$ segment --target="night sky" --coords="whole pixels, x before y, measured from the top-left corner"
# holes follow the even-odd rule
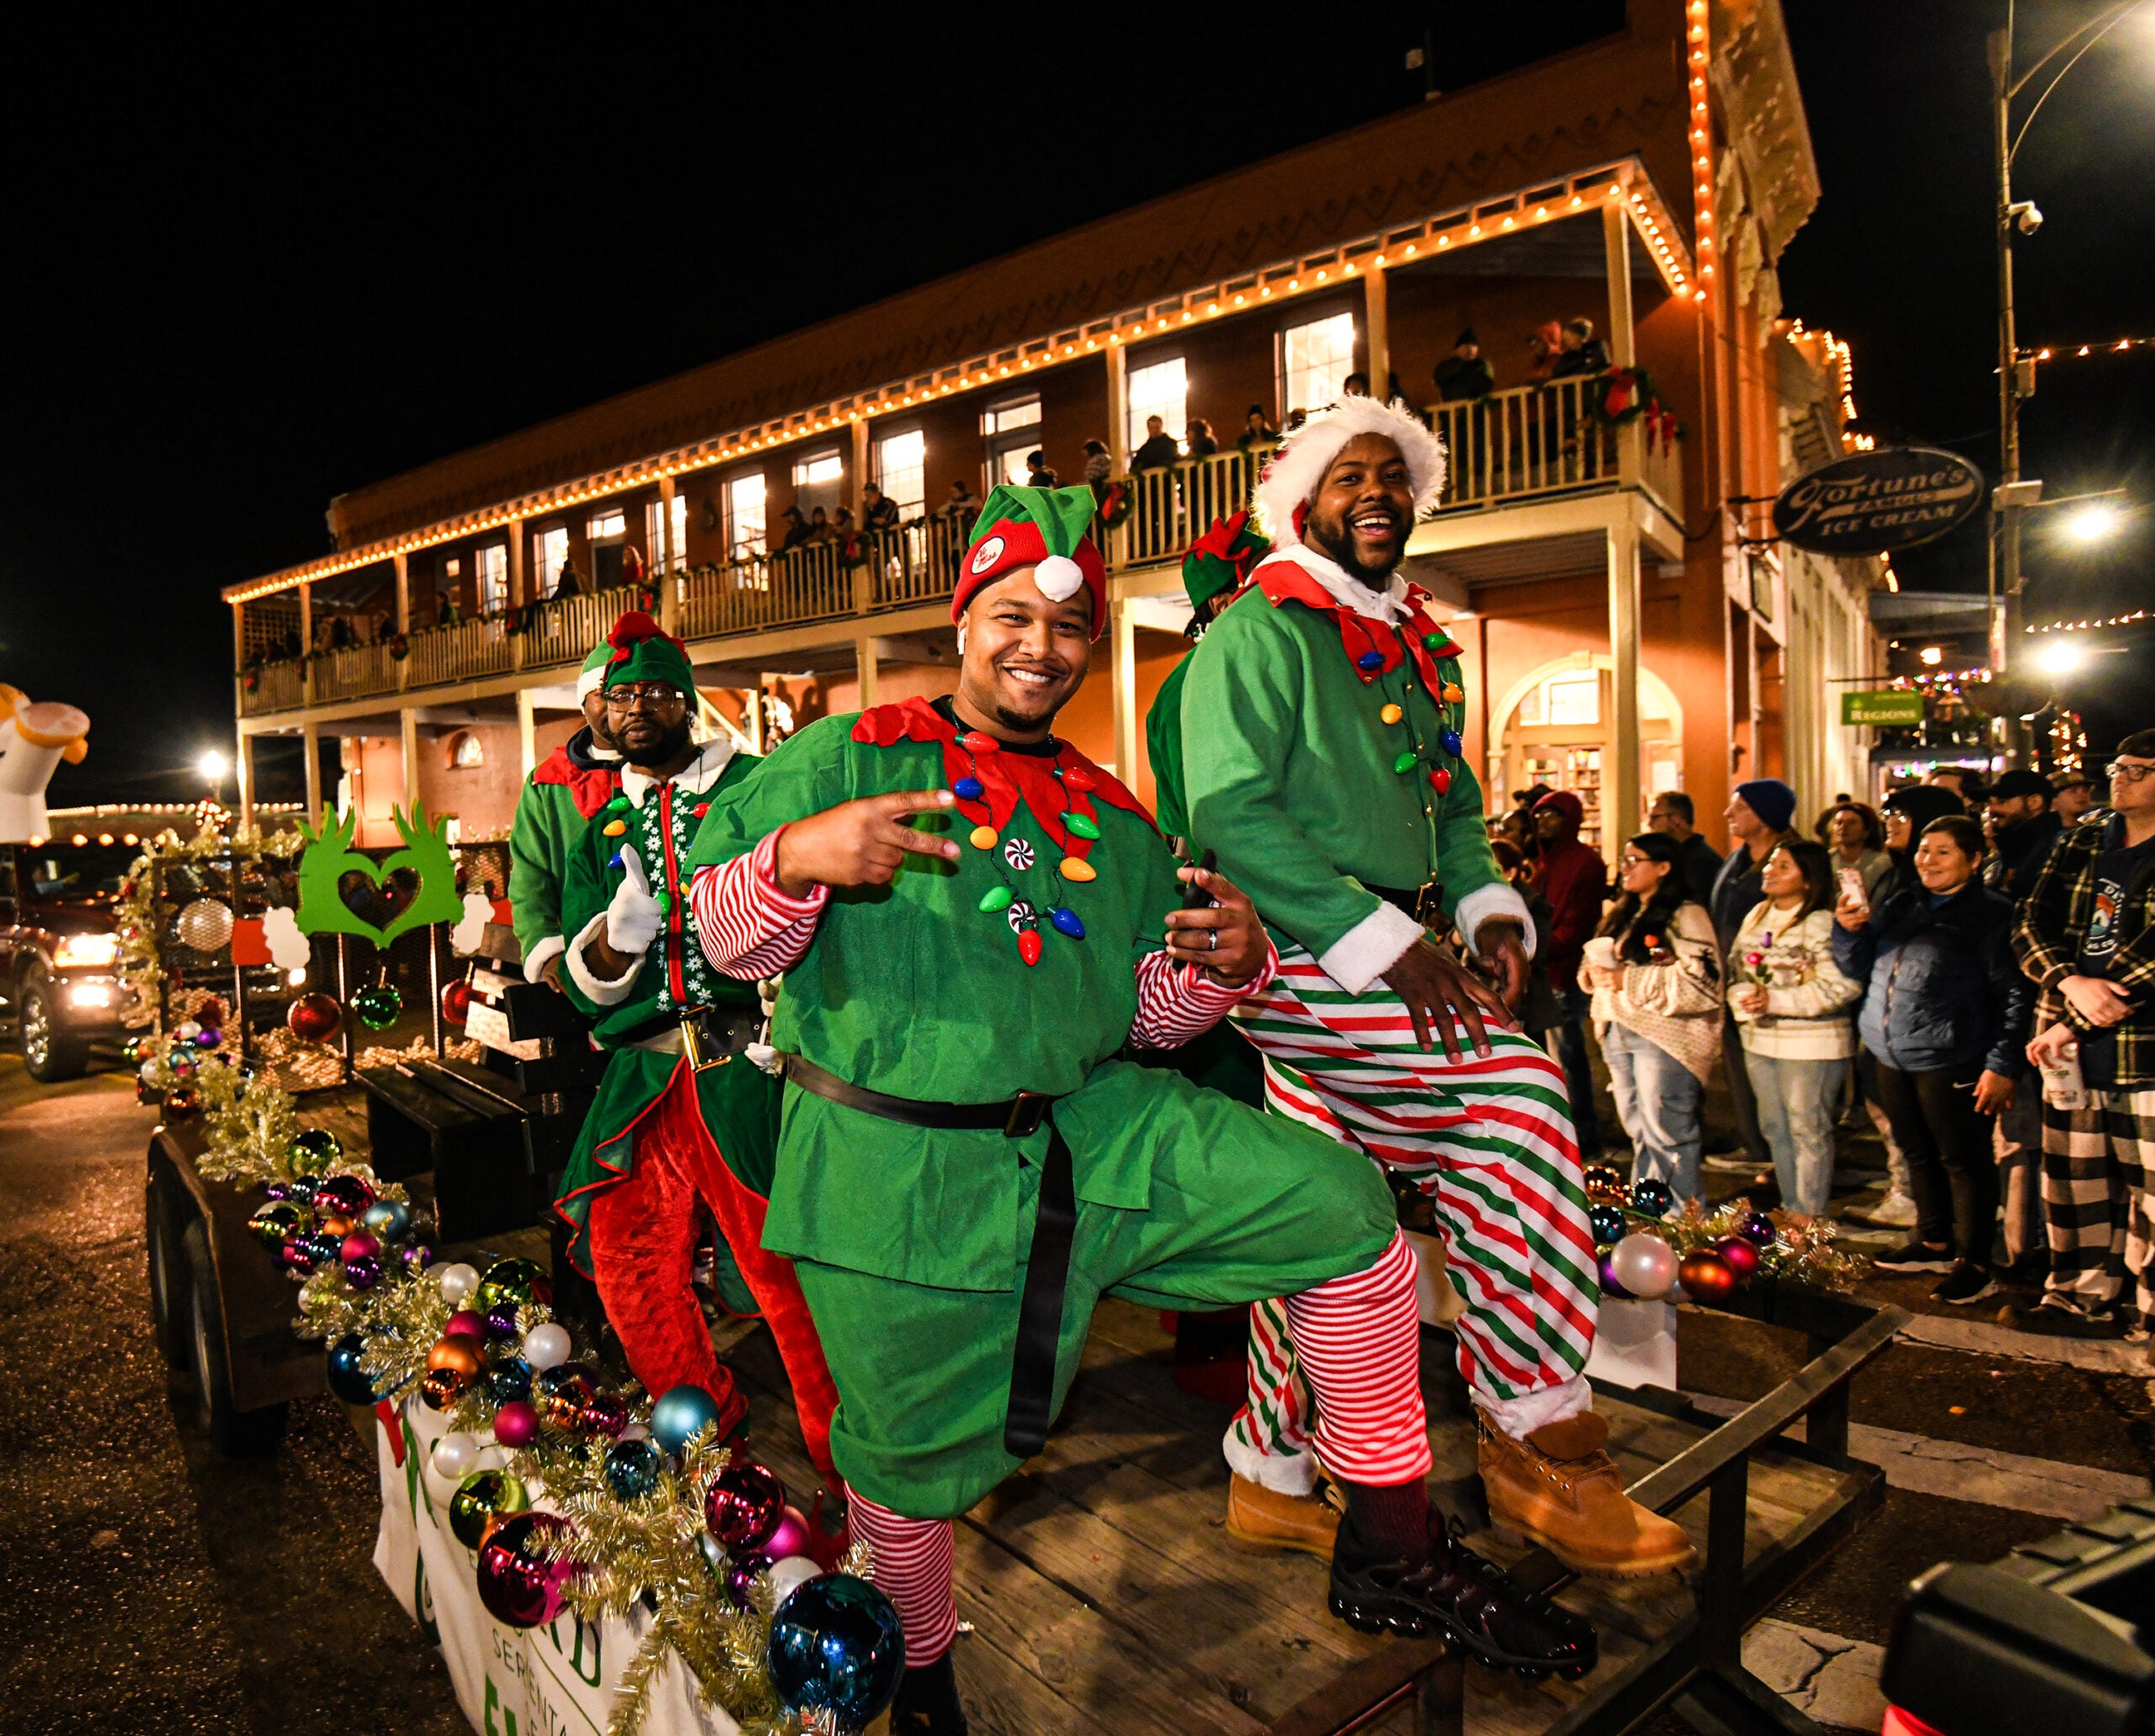
[[[1421,99],[1404,52],[1434,30],[1436,83],[1450,89],[1610,30],[1621,4],[1544,0],[1531,8],[1367,6],[1346,13],[1163,8],[938,24],[930,14],[749,36],[734,8],[671,24],[606,13],[607,28],[536,35],[529,18],[439,13],[403,29],[348,12],[334,40],[270,36],[205,15],[98,19],[82,33],[24,43],[4,124],[13,296],[0,513],[0,679],[92,712],[91,757],[54,779],[54,802],[194,796],[194,760],[231,740],[230,627],[219,586],[326,551],[330,497]],[[1785,0],[1824,194],[1781,264],[1786,310],[1853,343],[1859,409],[1871,426],[1995,463],[1994,303],[1984,33],[2003,20],[2003,0],[1905,0],[1888,8]],[[2146,5],[2078,65],[2029,131],[2014,181],[2048,221],[2018,254],[2021,338],[2030,344],[2155,336],[2155,4]],[[2024,418],[2024,468],[2055,493],[2120,486],[2155,498],[2155,351],[2052,365]],[[2155,605],[2147,514],[2101,557],[2030,536],[2031,618]],[[1907,587],[1982,589],[1984,536],[1977,528],[1897,562]],[[2070,686],[2098,738],[2155,720],[2129,710],[2127,652]],[[2022,65],[2097,9],[2085,3],[2019,8]],[[297,794],[295,748],[263,752],[264,796]]]

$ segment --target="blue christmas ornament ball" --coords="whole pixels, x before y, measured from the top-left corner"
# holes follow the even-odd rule
[[[662,1456],[651,1440],[640,1437],[618,1440],[607,1450],[604,1462],[604,1472],[615,1496],[624,1501],[636,1500],[656,1490],[662,1465]]]
[[[1592,1233],[1597,1246],[1605,1246],[1620,1240],[1627,1232],[1623,1213],[1614,1206],[1601,1202],[1589,1208],[1589,1219]]]
[[[371,1379],[360,1367],[360,1359],[366,1345],[361,1334],[356,1332],[345,1334],[332,1346],[327,1357],[327,1382],[333,1392],[341,1401],[355,1405],[373,1405],[380,1397]]]
[[[527,1400],[531,1397],[532,1377],[529,1366],[519,1359],[510,1359],[491,1365],[484,1377],[489,1395],[497,1406],[520,1400]]]
[[[366,1208],[362,1219],[366,1227],[385,1243],[396,1241],[402,1237],[411,1226],[411,1214],[408,1206],[401,1201],[378,1199]]]
[[[1636,1210],[1655,1218],[1664,1217],[1675,1205],[1673,1191],[1667,1182],[1649,1179],[1635,1182],[1631,1189],[1631,1203]]]
[[[766,1665],[781,1702],[795,1713],[826,1712],[843,1728],[864,1728],[891,1703],[903,1672],[906,1651],[899,1618],[887,1599],[870,1583],[849,1574],[819,1575],[798,1587],[780,1603],[772,1618]]]
[[[652,1439],[669,1456],[679,1456],[689,1440],[707,1424],[716,1424],[721,1419],[720,1408],[712,1395],[701,1387],[686,1384],[671,1388],[655,1402],[651,1419]]]

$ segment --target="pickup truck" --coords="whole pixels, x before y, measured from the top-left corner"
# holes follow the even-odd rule
[[[13,1028],[31,1076],[42,1083],[72,1078],[85,1072],[94,1043],[120,1041],[129,1025],[144,1020],[118,970],[117,908],[120,890],[141,851],[131,843],[52,839],[40,844],[0,844],[0,1019]]]

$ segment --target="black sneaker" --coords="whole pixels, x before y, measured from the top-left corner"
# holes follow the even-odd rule
[[[2022,1254],[2012,1262],[2005,1275],[2014,1285],[2040,1290],[2046,1282],[2050,1268],[2050,1258],[2046,1250],[2031,1250]]]
[[[1433,1628],[1491,1668],[1511,1669],[1531,1681],[1554,1673],[1572,1680],[1592,1670],[1598,1660],[1598,1635],[1590,1623],[1540,1595],[1521,1590],[1498,1568],[1473,1553],[1446,1530],[1432,1513],[1430,1559],[1417,1568],[1397,1559],[1383,1560],[1356,1534],[1351,1516],[1341,1525],[1333,1560],[1328,1603],[1332,1613],[1361,1632],[1419,1637]]]
[[[1932,1300],[1958,1305],[1967,1305],[1993,1294],[1998,1287],[1990,1269],[1965,1261],[1955,1265],[1946,1277],[1930,1292]]]
[[[1889,1275],[1923,1273],[1950,1274],[1957,1264],[1950,1248],[1942,1250],[1931,1248],[1918,1239],[1913,1239],[1902,1247],[1872,1257],[1871,1263],[1876,1270]]]
[[[960,1701],[955,1683],[952,1654],[947,1652],[929,1665],[905,1669],[891,1707],[889,1725],[892,1736],[968,1736],[969,1726]]]
[[[2046,1302],[2030,1307],[2010,1303],[1999,1312],[1998,1324],[2036,1335],[2090,1339],[2119,1339],[2124,1338],[2129,1328],[2109,1306],[2095,1311],[2083,1311],[2067,1305]]]

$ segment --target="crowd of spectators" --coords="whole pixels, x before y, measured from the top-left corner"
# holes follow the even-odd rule
[[[1598,852],[1578,839],[1583,809],[1573,792],[1535,785],[1491,826],[1499,864],[1527,897],[1540,942],[1523,1020],[1562,1062],[1585,1155],[1599,1145],[1584,1026],[1592,1025],[1636,1179],[1665,1181],[1679,1201],[1704,1199],[1704,1169],[1743,1172],[1799,1223],[1834,1211],[1837,1128],[1867,1111],[1887,1152],[1884,1199],[1853,1217],[1906,1233],[1906,1241],[1875,1256],[1881,1271],[1935,1275],[1934,1298],[1966,1306],[2015,1288],[1998,1318],[2025,1330],[2071,1336],[2124,1336],[2155,1320],[2155,729],[2126,737],[2101,779],[1947,765],[1872,806],[1842,795],[1799,833],[1796,792],[1774,778],[1739,783],[1725,813],[1732,848],[1721,855],[1699,833],[1692,799],[1676,791],[1655,796],[1645,832],[1622,843],[1610,889]],[[1740,1148],[1705,1156],[1704,1102],[1717,1066],[1728,1093]]]

